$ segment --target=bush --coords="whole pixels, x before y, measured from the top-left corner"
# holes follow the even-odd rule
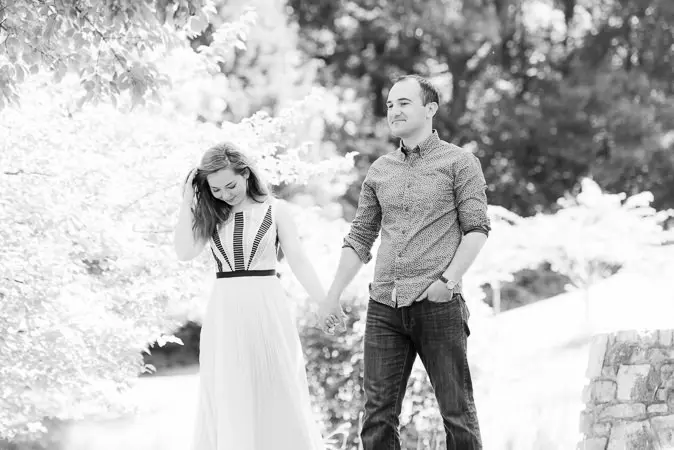
[[[29,439],[44,432],[45,418],[68,420],[93,415],[111,415],[132,411],[134,405],[122,404],[120,392],[128,388],[145,368],[142,353],[154,340],[198,314],[205,289],[205,275],[212,272],[212,263],[206,254],[190,265],[177,262],[172,246],[173,227],[180,200],[180,186],[189,168],[194,166],[205,149],[226,138],[241,143],[274,182],[300,182],[322,173],[326,183],[351,166],[349,158],[324,158],[317,164],[306,161],[309,148],[293,146],[306,130],[307,121],[319,118],[320,100],[315,94],[281,112],[279,119],[260,114],[238,125],[224,124],[224,128],[196,123],[179,116],[165,116],[149,110],[138,110],[125,115],[106,105],[85,107],[82,112],[69,111],[61,105],[66,105],[78,80],[67,80],[55,87],[40,78],[27,82],[21,109],[0,110],[0,161],[3,189],[0,195],[0,266],[0,334],[0,373],[1,385],[0,437]]]

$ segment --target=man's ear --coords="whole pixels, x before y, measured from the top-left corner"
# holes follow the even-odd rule
[[[439,107],[437,103],[435,102],[431,102],[426,105],[427,117],[428,118],[433,118],[437,112],[437,111]]]

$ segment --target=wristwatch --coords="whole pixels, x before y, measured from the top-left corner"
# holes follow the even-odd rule
[[[448,290],[453,290],[456,286],[458,283],[458,281],[454,280],[449,280],[445,277],[442,274],[440,277],[440,281],[441,281],[444,283]]]

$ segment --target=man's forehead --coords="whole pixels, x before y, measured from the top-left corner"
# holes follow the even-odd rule
[[[404,98],[409,100],[418,99],[420,98],[420,88],[414,80],[407,79],[401,81],[394,84],[389,92],[388,97],[388,101],[395,101],[400,100]]]

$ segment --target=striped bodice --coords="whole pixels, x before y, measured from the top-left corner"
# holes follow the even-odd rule
[[[210,241],[211,251],[215,260],[218,272],[276,269],[276,248],[277,234],[272,205],[271,201],[254,205],[246,210],[231,215],[228,221],[220,226],[219,231],[214,233]]]

